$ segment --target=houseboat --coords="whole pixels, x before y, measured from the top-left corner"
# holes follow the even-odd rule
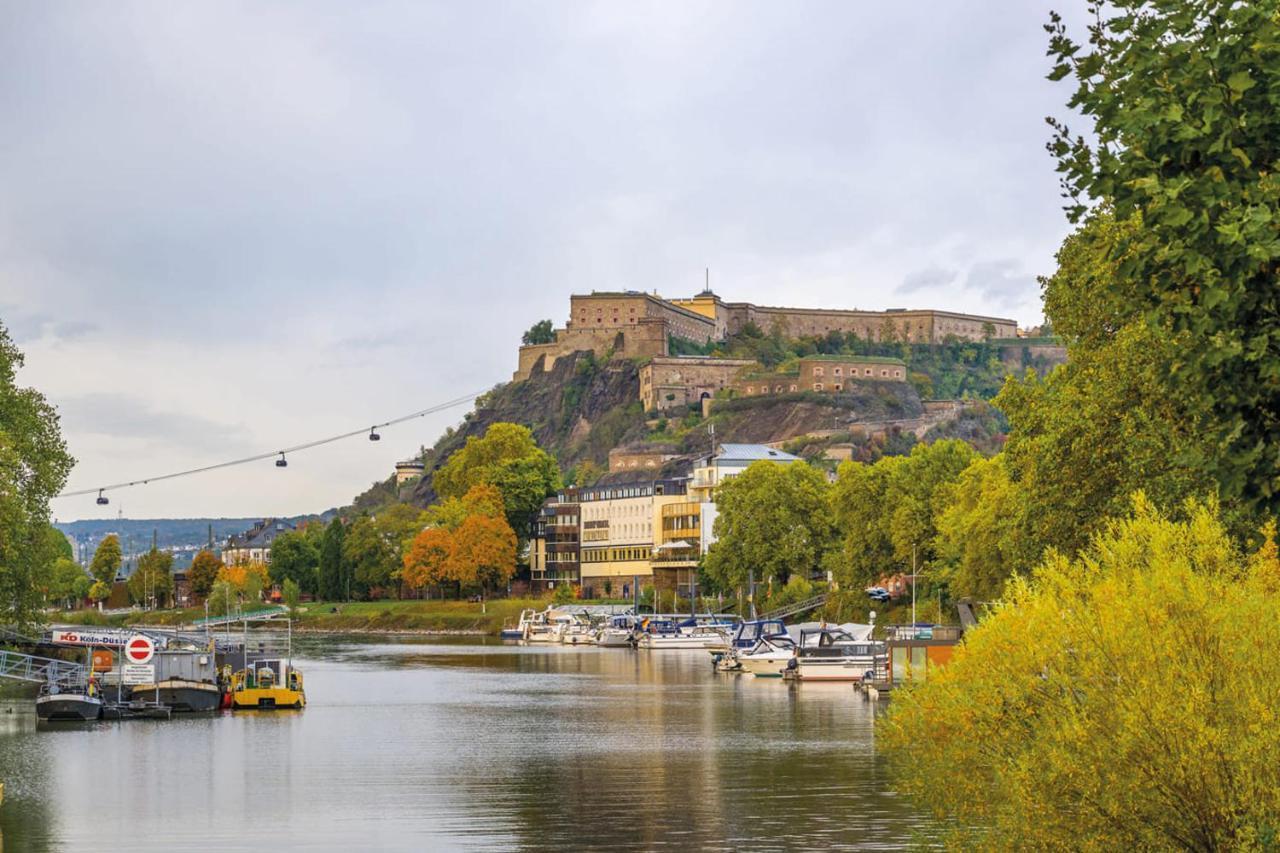
[[[814,632],[802,631],[794,655],[786,666],[785,676],[803,681],[850,681],[875,680],[886,670],[888,659],[885,644],[868,638],[860,638],[842,628],[821,628]]]
[[[36,711],[38,719],[46,721],[95,721],[102,715],[103,703],[95,682],[91,679],[85,684],[76,686],[60,685],[54,682],[43,684],[36,700]]]

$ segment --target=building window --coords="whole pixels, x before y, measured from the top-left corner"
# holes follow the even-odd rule
[[[881,376],[883,377],[887,377],[888,375],[888,370],[886,369],[882,369],[881,372]]]
[[[797,390],[797,386],[793,384],[791,385],[790,386],[790,391],[792,392],[796,392]]]
[[[822,383],[814,383],[813,388],[814,391],[820,392],[824,390],[824,387]]]
[[[820,366],[815,366],[813,369],[813,374],[815,377],[824,375],[824,368]]]
[[[842,376],[842,367],[837,366],[833,368],[833,376],[837,377]]]
[[[872,368],[866,368],[865,371],[865,375],[868,376],[872,376],[873,372]]]
[[[834,391],[838,392],[842,391],[842,384],[836,382],[833,386]]]
[[[895,378],[901,378],[902,376],[902,371],[899,369],[894,371],[894,374]]]

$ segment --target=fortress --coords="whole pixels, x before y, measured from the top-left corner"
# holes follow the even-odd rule
[[[669,299],[638,291],[602,292],[570,296],[570,315],[563,329],[556,329],[554,342],[521,346],[514,381],[526,379],[540,361],[546,370],[561,356],[588,350],[600,355],[610,351],[624,357],[669,356],[668,341],[673,337],[701,344],[720,341],[752,324],[767,334],[777,329],[789,338],[824,335],[832,331],[852,332],[867,340],[897,339],[912,342],[941,342],[951,337],[969,340],[1016,337],[1017,328],[1015,320],[927,309],[874,311],[786,308],[724,302],[709,289],[692,297]]]

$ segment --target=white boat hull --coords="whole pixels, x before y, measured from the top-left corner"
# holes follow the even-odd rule
[[[751,674],[756,677],[781,677],[792,655],[788,654],[773,654],[756,656],[740,654],[738,657],[742,670]]]
[[[729,646],[728,640],[721,636],[716,637],[696,636],[664,636],[642,635],[638,643],[638,647],[653,650],[727,650]]]
[[[862,681],[866,673],[874,669],[873,661],[854,659],[836,659],[809,661],[799,658],[796,677],[802,681]]]
[[[598,646],[612,648],[631,648],[635,643],[635,639],[633,633],[629,631],[624,631],[604,630],[598,636],[596,641]]]

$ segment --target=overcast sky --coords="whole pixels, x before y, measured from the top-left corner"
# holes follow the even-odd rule
[[[46,3],[0,2],[0,316],[28,355],[21,381],[39,387],[62,411],[64,436],[79,461],[67,487],[87,488],[268,450],[383,420],[510,379],[520,332],[544,316],[564,324],[570,292],[628,287],[685,296],[701,289],[704,265],[722,298],[807,307],[930,307],[1015,317],[1024,327],[1041,319],[1037,284],[1066,230],[1043,117],[1061,113],[1067,89],[1044,81],[1047,5],[1019,0],[987,3],[547,2]],[[463,416],[463,409],[386,431],[380,443],[358,440],[295,456],[285,471],[268,463],[115,493],[106,509],[83,497],[55,501],[58,518],[297,514],[342,504]]]

